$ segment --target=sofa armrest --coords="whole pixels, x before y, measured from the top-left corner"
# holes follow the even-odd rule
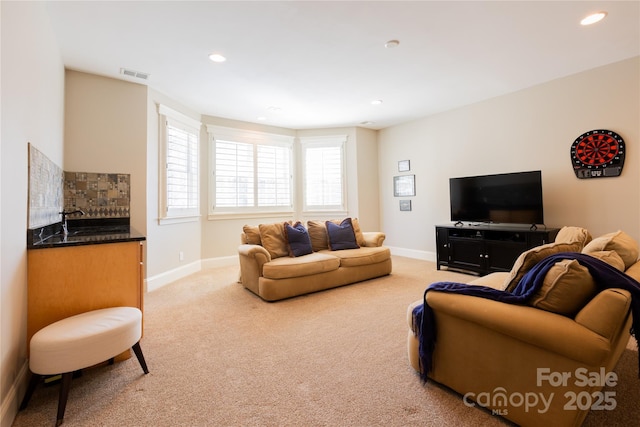
[[[240,267],[240,280],[243,285],[258,294],[258,285],[259,277],[262,276],[264,264],[272,260],[268,251],[263,247],[259,245],[243,244],[238,247]]]
[[[512,338],[589,365],[596,366],[605,360],[610,350],[610,342],[602,336],[570,318],[528,306],[509,304],[472,296],[440,292],[428,292],[427,300],[435,315],[437,324],[438,313],[446,314],[481,326]]]
[[[467,284],[472,285],[484,286],[499,290],[504,290],[505,286],[505,282],[510,276],[510,272],[495,272],[482,276],[481,276],[473,280]]]
[[[382,232],[363,232],[363,237],[365,241],[365,247],[381,247],[386,237],[386,234]]]
[[[624,326],[627,321],[629,315],[631,303],[631,295],[628,291],[616,288],[603,290],[597,295],[576,315],[575,320],[578,324],[582,325],[592,331],[609,340],[613,340]]]

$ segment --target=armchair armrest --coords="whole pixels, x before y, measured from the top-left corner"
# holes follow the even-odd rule
[[[438,320],[438,312],[473,323],[531,345],[543,348],[549,351],[592,366],[597,366],[605,360],[610,350],[610,344],[609,340],[570,318],[528,306],[509,304],[472,296],[439,292],[428,292],[427,301],[434,311],[437,324]]]
[[[615,288],[610,288],[602,291],[591,300],[575,317],[575,321],[592,331],[609,340],[613,340],[628,320],[632,298],[630,293],[626,290]]]
[[[386,237],[386,234],[382,232],[363,232],[363,237],[365,241],[365,247],[381,247]]]
[[[263,265],[267,262],[271,261],[271,257],[268,251],[263,247],[259,245],[243,244],[238,247],[240,267],[240,280],[243,285],[258,294],[258,282],[263,272]]]

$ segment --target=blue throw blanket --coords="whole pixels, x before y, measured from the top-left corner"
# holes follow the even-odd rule
[[[417,333],[419,341],[419,355],[422,367],[422,379],[426,381],[428,373],[432,370],[432,355],[437,338],[433,311],[426,302],[427,293],[431,291],[447,292],[480,297],[510,304],[526,304],[541,287],[548,271],[556,262],[567,259],[574,259],[587,268],[592,276],[599,290],[610,288],[620,288],[629,291],[632,296],[631,312],[633,317],[631,332],[640,346],[640,340],[634,331],[640,331],[640,283],[634,279],[595,257],[579,253],[564,252],[552,255],[542,260],[527,272],[512,292],[497,290],[489,287],[450,282],[438,282],[431,285],[424,292],[424,303],[413,309],[413,315],[414,329]]]

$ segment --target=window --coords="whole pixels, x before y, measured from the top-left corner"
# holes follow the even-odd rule
[[[250,207],[254,205],[254,146],[251,144],[247,144],[218,140],[215,145],[215,161],[214,172],[216,192],[215,202],[215,206],[224,207]]]
[[[346,141],[346,136],[331,136],[329,137],[313,137],[301,138],[304,173],[303,194],[305,211],[346,211],[345,199],[344,148]]]
[[[159,216],[161,224],[166,223],[194,220],[199,216],[199,142],[200,122],[190,118],[163,105],[159,105],[160,123],[161,157],[160,172],[160,211]]]
[[[215,126],[207,126],[210,137],[210,152],[212,157],[210,161],[211,173],[210,214],[238,213],[293,212],[292,154],[293,137],[233,129]]]

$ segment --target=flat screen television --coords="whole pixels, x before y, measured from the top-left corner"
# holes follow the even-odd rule
[[[465,177],[450,178],[450,192],[451,220],[455,222],[501,223],[524,224],[544,224],[541,171],[522,172]]]

